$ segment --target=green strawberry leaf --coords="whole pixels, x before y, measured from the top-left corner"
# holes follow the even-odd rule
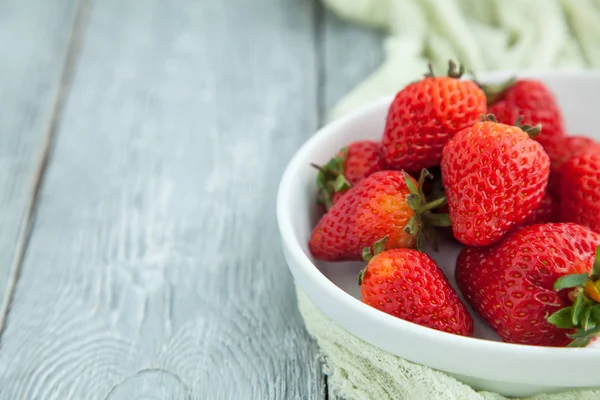
[[[584,330],[584,331],[588,331],[590,329],[589,325],[590,317],[590,313],[591,309],[588,305],[587,307],[584,307],[582,314],[581,320],[580,324],[581,324]]]
[[[361,286],[364,279],[364,278],[366,271],[366,267],[362,269],[359,271],[358,278],[358,282],[359,286]]]
[[[600,323],[600,304],[597,304],[591,307],[591,313],[592,319],[598,323]]]
[[[421,199],[420,195],[411,193],[406,196],[406,200],[409,206],[412,210],[416,212],[420,212],[421,208]]]
[[[364,261],[368,263],[373,257],[373,255],[370,248],[368,247],[364,247],[362,251],[362,257]]]
[[[332,201],[333,195],[337,192],[344,191],[350,189],[351,185],[344,175],[344,163],[347,158],[348,148],[345,147],[340,150],[340,152],[329,160],[326,165],[322,166],[312,163],[310,165],[318,170],[317,179],[316,181],[319,192],[317,196],[317,202],[324,205],[328,211],[332,206]]]
[[[351,188],[351,184],[350,183],[343,174],[339,174],[336,179],[334,187],[335,191],[339,192],[347,190]]]
[[[589,342],[592,339],[587,337],[585,338],[577,338],[567,345],[567,347],[586,347]]]
[[[584,291],[580,290],[578,293],[572,309],[572,321],[575,326],[579,325],[584,309],[585,306],[584,301]]]
[[[406,232],[411,235],[415,235],[419,230],[419,225],[414,215],[413,217],[411,217],[405,228],[405,232]]]
[[[559,328],[569,329],[574,327],[572,320],[572,307],[566,307],[557,311],[547,318],[547,321],[552,324]]]
[[[600,278],[600,247],[599,245],[596,249],[595,258],[591,273],[591,279],[594,280]]]
[[[373,247],[374,251],[374,255],[376,255],[384,251],[386,243],[389,237],[389,236],[386,235],[385,237],[374,243]]]
[[[558,291],[559,290],[567,288],[571,288],[581,286],[588,279],[588,275],[585,273],[580,274],[575,274],[565,275],[556,280],[554,284],[554,290]]]
[[[595,329],[597,325],[597,322],[591,318],[588,321],[587,327],[584,328],[589,331]]]
[[[424,215],[424,216],[426,220],[430,225],[438,227],[449,227],[451,226],[451,222],[450,218],[448,214],[435,214],[428,212]]]
[[[580,329],[576,332],[572,334],[570,334],[566,335],[570,338],[574,339],[583,338],[589,337],[589,338],[597,336],[600,332],[600,327],[598,326],[593,329],[586,331],[582,329]]]
[[[571,289],[570,297],[575,294],[575,299],[572,306],[559,310],[547,318],[548,322],[560,328],[570,329],[577,328],[576,332],[566,335],[573,340],[568,347],[583,347],[587,345],[589,341],[600,334],[600,304],[587,294],[587,287],[599,278],[593,275],[596,268],[596,263],[600,263],[600,252],[597,248],[596,257],[596,261],[591,275],[583,274],[575,274],[563,276],[556,281],[554,285],[554,290]]]
[[[412,178],[404,171],[402,171],[405,183],[411,194],[419,195],[420,197],[420,192],[418,187],[415,184]]]

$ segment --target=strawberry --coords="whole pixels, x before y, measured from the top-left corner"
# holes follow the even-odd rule
[[[591,151],[591,149],[599,149],[596,151],[600,152],[600,145],[591,138],[583,136],[566,136],[545,144],[544,147],[551,161],[551,171],[548,186],[550,191],[552,191],[556,196],[560,196],[560,167],[573,156],[583,152]]]
[[[473,332],[473,321],[465,306],[461,301],[443,273],[434,261],[426,254],[413,249],[400,248],[384,251],[386,237],[374,245],[374,256],[367,247],[364,256],[368,263],[364,270],[359,274],[359,282],[363,302],[386,313],[417,324],[442,331],[460,335],[471,336]]]
[[[402,169],[412,172],[439,165],[443,146],[456,132],[477,122],[480,116],[486,113],[486,101],[484,93],[474,82],[460,79],[463,70],[457,71],[454,63],[450,62],[448,77],[435,77],[430,65],[430,72],[424,79],[408,85],[398,93],[389,108],[382,140],[382,151],[387,164],[394,169]]]
[[[586,151],[599,144],[594,139],[584,136],[565,136],[544,147],[549,156],[551,163],[551,168],[554,169],[559,167],[567,161],[573,156]]]
[[[379,142],[367,140],[354,142],[343,148],[324,166],[312,165],[319,170],[317,177],[317,184],[319,191],[318,202],[324,205],[328,211],[334,203],[352,186],[373,173],[382,170],[386,168],[381,152],[381,147]]]
[[[530,225],[537,224],[554,222],[558,222],[560,214],[560,209],[559,204],[556,200],[553,195],[546,191],[539,205],[525,220],[522,225]]]
[[[553,284],[563,275],[589,272],[592,266],[596,248],[600,243],[600,235],[582,226],[569,223],[554,223],[533,225],[514,230],[501,241],[489,247],[472,248],[464,248],[457,259],[455,274],[458,286],[470,304],[497,333],[503,341],[522,344],[550,346],[566,346],[570,341],[565,331],[546,321],[546,317],[564,307],[569,306],[571,302],[565,293],[557,293],[553,288]]]
[[[418,183],[404,171],[379,171],[360,181],[343,195],[321,219],[313,231],[309,243],[309,248],[314,257],[327,261],[360,260],[363,248],[369,246],[377,240],[385,236],[389,237],[386,243],[386,249],[405,247],[422,246],[422,241],[428,233],[427,226],[432,225],[449,225],[448,215],[433,215],[430,210],[445,203],[444,197],[427,204],[421,189],[427,173],[422,173]]]
[[[600,152],[587,152],[573,157],[561,166],[561,176],[560,197],[561,205],[561,216],[562,220],[578,223],[588,227],[596,232],[600,232]]]
[[[539,143],[531,139],[528,134],[534,135],[540,128],[524,125],[519,127],[506,125],[496,122],[492,115],[485,120],[461,131],[452,138],[444,148],[441,165],[442,176],[453,229],[456,239],[469,246],[482,246],[492,244],[501,238],[513,227],[521,224],[539,205],[543,197],[549,174],[549,158]]]
[[[544,132],[536,139],[544,145],[565,135],[564,123],[559,106],[552,92],[540,81],[529,79],[518,80],[512,79],[500,85],[481,85],[488,99],[488,113],[495,115],[499,122],[512,125],[521,116],[526,123],[534,125],[541,124]]]
[[[567,275],[558,278],[553,287],[555,291],[563,291],[568,288],[568,296],[573,304],[558,310],[546,320],[558,328],[567,329],[572,333],[567,336],[573,340],[567,345],[570,347],[600,347],[598,340],[600,337],[600,246],[597,247],[593,264],[591,271]]]

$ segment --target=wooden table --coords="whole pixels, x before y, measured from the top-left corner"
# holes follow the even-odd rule
[[[281,254],[274,207],[279,178],[291,154],[322,124],[326,112],[339,98],[377,66],[381,59],[379,34],[358,28],[334,18],[314,0],[82,0],[0,0],[0,210],[0,399],[322,399],[327,391],[316,356],[317,352],[297,312],[292,281]]]

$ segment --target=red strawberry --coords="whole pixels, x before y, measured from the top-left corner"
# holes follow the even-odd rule
[[[523,344],[551,346],[566,346],[570,341],[565,332],[546,321],[546,317],[571,303],[566,293],[557,293],[553,288],[553,284],[562,276],[575,273],[585,273],[591,269],[596,248],[600,243],[600,235],[582,226],[568,223],[534,225],[518,229],[512,232],[500,242],[486,248],[465,248],[458,257],[456,268],[456,277],[459,288],[473,307],[504,341]]]
[[[592,152],[581,154],[573,157],[561,166],[561,189],[560,193],[561,209],[561,218],[565,221],[575,222],[588,227],[596,232],[600,232],[600,153]]]
[[[560,195],[560,179],[559,175],[560,167],[573,156],[583,152],[590,151],[595,148],[600,152],[600,145],[590,138],[583,136],[566,136],[545,144],[544,147],[550,158],[551,164],[551,171],[548,185],[549,189],[556,195]]]
[[[466,308],[436,263],[426,254],[416,250],[403,248],[389,250],[381,252],[386,243],[384,238],[383,243],[379,242],[375,244],[375,255],[373,256],[367,251],[364,257],[368,264],[359,276],[359,281],[363,302],[381,311],[408,321],[431,328],[460,335],[471,336],[473,332],[473,321]]]
[[[598,144],[594,139],[584,136],[565,136],[553,142],[547,146],[544,147],[550,158],[552,169],[559,167],[573,156],[586,151]]]
[[[521,224],[540,203],[545,191],[549,173],[549,160],[541,145],[529,137],[527,132],[534,134],[537,129],[530,126],[515,127],[495,122],[492,115],[489,120],[483,121],[461,131],[444,146],[441,166],[443,182],[450,212],[450,217],[455,237],[464,244],[472,246],[480,246],[492,244],[503,236],[513,227]]]
[[[559,203],[555,199],[549,192],[545,192],[539,205],[525,220],[522,225],[530,225],[537,224],[554,222],[558,222],[560,214],[560,210]]]
[[[600,347],[600,246],[596,248],[595,257],[591,271],[587,272],[562,276],[555,282],[553,287],[557,291],[562,291],[567,288],[568,297],[574,304],[563,308],[548,317],[547,321],[559,328],[568,329],[572,333],[567,336],[574,340],[569,343],[568,347]]]
[[[500,85],[482,85],[488,100],[488,113],[495,115],[499,122],[511,125],[521,116],[526,123],[534,125],[541,124],[544,132],[536,139],[544,145],[565,135],[564,123],[559,106],[554,96],[544,83],[534,80],[523,79],[521,80],[512,80]]]
[[[354,142],[342,149],[323,167],[315,166],[319,171],[317,178],[317,183],[319,190],[319,194],[318,199],[319,203],[324,204],[327,210],[352,186],[373,173],[382,170],[386,168],[381,152],[381,148],[380,143],[368,140]]]
[[[398,93],[389,108],[382,143],[382,151],[388,165],[395,169],[402,169],[412,172],[439,165],[443,146],[456,132],[477,122],[482,114],[486,113],[486,100],[484,94],[475,82],[459,79],[463,71],[456,71],[456,67],[451,61],[448,77],[435,77],[432,71],[424,79],[408,85]]]
[[[368,246],[384,236],[389,236],[385,249],[415,246],[425,233],[425,224],[438,225],[449,225],[447,215],[432,215],[431,209],[443,204],[446,200],[442,198],[427,204],[425,198],[420,189],[425,178],[424,173],[418,183],[411,177],[400,171],[379,171],[364,179],[354,186],[334,204],[328,213],[323,216],[313,231],[309,243],[310,250],[316,258],[328,261],[360,260],[363,248]]]

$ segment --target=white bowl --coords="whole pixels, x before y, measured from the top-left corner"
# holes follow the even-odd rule
[[[476,320],[475,338],[464,337],[431,329],[391,316],[361,302],[356,277],[362,263],[326,263],[314,259],[307,248],[310,234],[317,221],[318,213],[315,203],[315,172],[309,163],[324,163],[345,144],[360,139],[381,139],[390,97],[375,102],[322,128],[295,154],[282,177],[277,200],[277,213],[285,257],[296,282],[314,304],[331,319],[349,332],[377,347],[402,358],[446,372],[477,389],[497,392],[509,396],[527,396],[543,392],[552,392],[575,388],[600,387],[600,376],[597,371],[600,364],[600,352],[596,349],[555,348],[518,345],[500,342],[495,334],[472,313]],[[597,97],[600,93],[600,72],[564,71],[522,73],[508,72],[483,75],[479,78],[485,82],[496,82],[513,75],[540,79],[550,87],[560,102],[569,133],[589,135],[599,140],[600,114]],[[432,254],[454,285],[454,259],[460,248],[447,244],[439,255]]]

